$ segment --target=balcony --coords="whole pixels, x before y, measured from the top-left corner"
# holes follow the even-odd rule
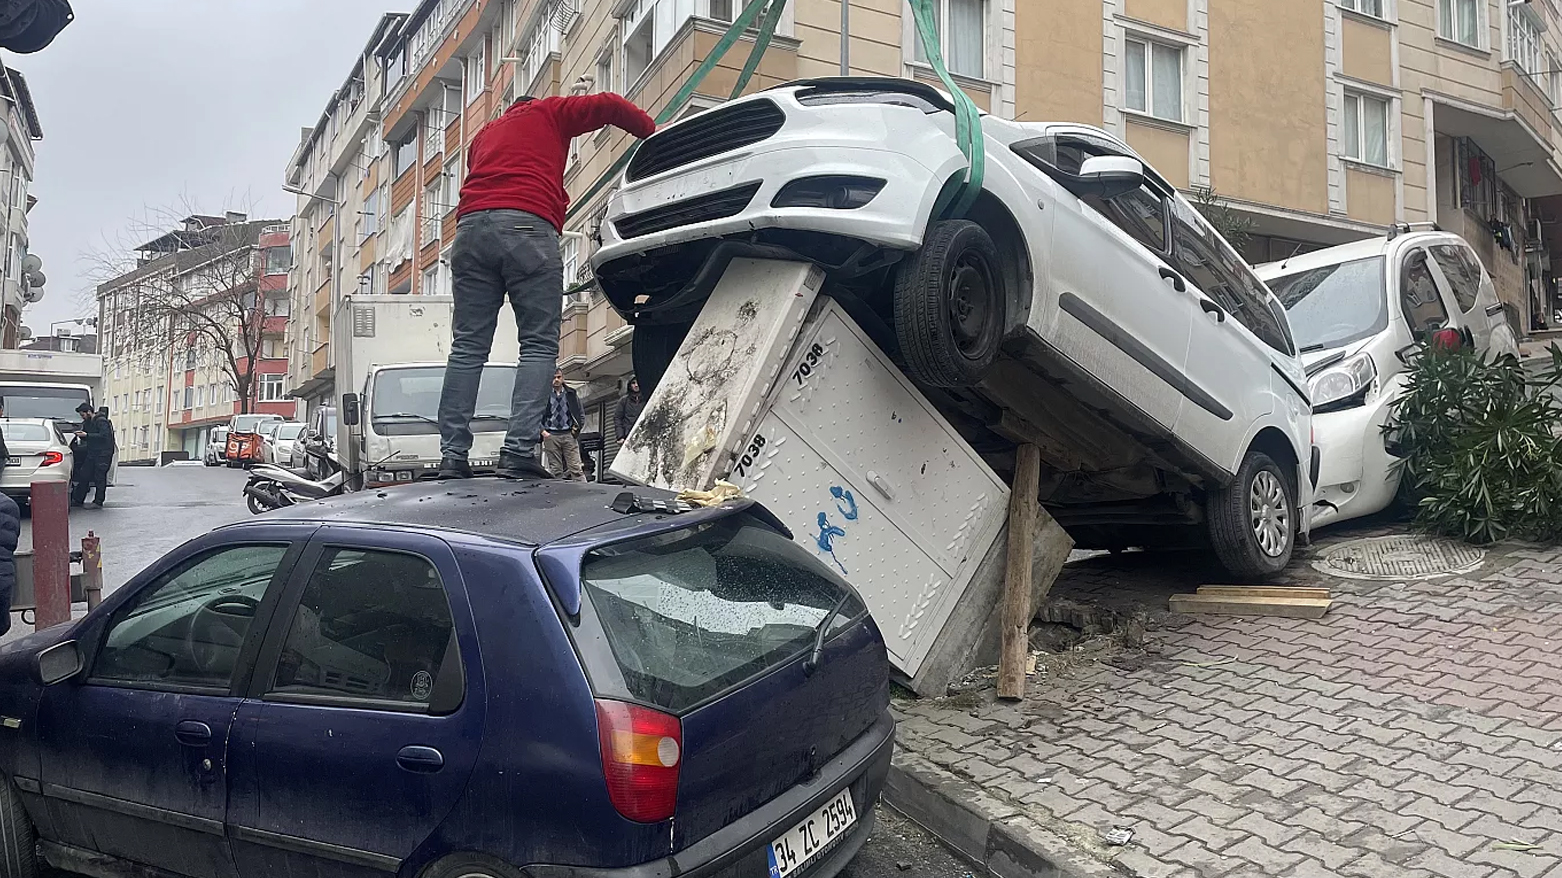
[[[1501,177],[1521,197],[1532,198],[1562,194],[1562,170],[1554,144],[1559,128],[1547,101],[1528,76],[1510,62],[1503,65],[1502,106],[1494,106],[1434,92],[1426,92],[1435,131],[1438,135],[1469,138],[1493,159]]]
[[[330,348],[329,343],[323,343],[314,349],[311,359],[311,377],[320,379],[330,368]]]
[[[1503,64],[1502,78],[1503,84],[1503,108],[1514,113],[1549,142],[1554,141],[1556,122],[1549,100],[1531,76],[1512,63]]]

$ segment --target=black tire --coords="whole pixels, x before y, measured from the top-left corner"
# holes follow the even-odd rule
[[[937,221],[931,226],[920,249],[901,262],[897,270],[894,300],[895,330],[901,352],[912,379],[931,387],[958,388],[976,385],[997,357],[1005,329],[1007,298],[1004,276],[995,244],[983,227],[966,220]]]
[[[635,326],[631,353],[635,377],[639,382],[643,399],[648,399],[659,383],[672,359],[692,328],[692,324],[674,324],[640,323]]]
[[[36,831],[9,778],[0,777],[0,878],[36,878],[39,873]]]
[[[1216,556],[1229,573],[1238,578],[1265,578],[1277,575],[1289,564],[1296,545],[1297,517],[1296,490],[1291,478],[1268,455],[1258,451],[1249,451],[1235,479],[1228,487],[1211,492],[1207,510],[1210,538]]]
[[[524,878],[520,871],[494,858],[477,854],[453,854],[433,863],[422,871],[419,878]]]

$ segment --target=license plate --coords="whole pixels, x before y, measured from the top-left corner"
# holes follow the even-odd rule
[[[497,462],[495,459],[475,459],[469,462],[471,467],[478,468],[492,468],[496,466]]]
[[[850,790],[846,789],[769,845],[770,878],[786,878],[799,872],[837,839],[846,833],[855,823],[857,818]]]
[[[6,458],[6,466],[11,467],[19,466],[21,462],[19,457],[11,456]]]

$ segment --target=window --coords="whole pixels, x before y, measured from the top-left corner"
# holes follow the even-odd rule
[[[613,56],[611,52],[606,52],[597,59],[595,76],[596,80],[596,92],[615,92],[613,77]]]
[[[1483,278],[1483,267],[1472,252],[1466,247],[1445,244],[1430,246],[1430,251],[1445,276],[1462,312],[1469,313],[1475,309]]]
[[[1339,0],[1339,5],[1343,8],[1352,10],[1363,14],[1372,16],[1380,19],[1385,17],[1385,0]]]
[[[844,582],[809,552],[745,513],[710,524],[597,550],[588,555],[581,572],[582,589],[592,611],[593,638],[606,643],[608,650],[588,650],[587,672],[596,686],[624,687],[623,695],[675,712],[714,697],[812,648],[816,629],[838,608],[825,636],[848,630],[866,610]]]
[[[1290,334],[1274,307],[1268,291],[1251,272],[1245,263],[1194,210],[1178,201],[1173,214],[1172,224],[1174,241],[1173,262],[1190,284],[1196,287],[1271,348],[1286,354],[1293,353]]]
[[[425,114],[424,125],[424,139],[423,154],[428,157],[432,157],[442,152],[444,147],[445,133],[445,120],[440,108],[432,108]]]
[[[438,239],[441,227],[441,221],[445,212],[440,203],[441,197],[441,181],[437,179],[425,188],[423,206],[423,219],[421,239],[421,245],[430,244]]]
[[[415,135],[409,135],[405,140],[395,145],[393,164],[393,176],[398,177],[410,170],[417,163],[418,151],[417,141]]]
[[[274,247],[266,249],[265,275],[278,275],[287,273],[292,266],[292,252],[290,247]]]
[[[985,73],[986,21],[986,0],[933,0],[937,27],[941,42],[940,51],[950,72],[975,78],[983,78]],[[914,36],[916,61],[927,63],[926,51],[920,39]]]
[[[160,415],[163,413],[166,394],[164,385],[158,385],[155,392],[156,394],[154,405],[154,410],[155,414]]]
[[[420,295],[437,295],[439,288],[439,270],[440,266],[437,263],[424,269],[422,273],[422,278],[420,288]]]
[[[196,387],[195,400],[195,408],[203,408],[206,404],[206,385]]]
[[[445,163],[441,180],[442,185],[441,202],[442,214],[447,214],[451,211],[455,210],[459,202],[462,179],[461,174],[461,163],[458,157],[453,157]]]
[[[1344,126],[1342,152],[1345,157],[1381,167],[1389,167],[1388,145],[1389,113],[1389,101],[1346,91],[1344,102]]]
[[[1181,122],[1184,118],[1183,93],[1183,48],[1128,37],[1124,44],[1124,81],[1125,103],[1127,109],[1148,114],[1163,119]]]
[[[272,337],[263,339],[261,346],[261,358],[266,359],[277,359],[285,357],[284,343],[282,339]],[[212,399],[215,401],[216,397],[214,393]]]
[[[464,687],[452,616],[444,587],[432,563],[420,557],[399,553],[336,548],[327,550],[305,588],[279,659],[268,697],[344,698],[421,712],[459,706]],[[451,693],[438,699],[436,693]]]
[[[264,313],[266,317],[290,317],[291,302],[286,296],[281,297],[269,297],[264,300]]]
[[[1445,327],[1448,323],[1449,316],[1428,264],[1426,251],[1418,249],[1406,258],[1401,275],[1401,307],[1413,333],[1418,334]]]
[[[1548,54],[1546,58],[1546,92],[1550,103],[1553,108],[1562,107],[1562,61],[1558,60],[1556,56]]]
[[[286,545],[230,546],[192,559],[147,586],[115,614],[91,672],[92,681],[124,684],[227,692],[255,610],[279,570],[287,551]]]
[[[654,60],[667,46],[689,18],[697,14],[730,21],[735,7],[740,5],[739,0],[639,0],[628,7],[623,26],[623,79],[619,84],[623,90],[632,90]],[[560,28],[555,24],[551,27],[541,27],[541,33],[532,36],[555,40]],[[563,6],[574,8],[578,5],[565,0]],[[555,21],[561,16],[555,15],[548,18]],[[549,51],[559,51],[556,44]]]
[[[1135,191],[1110,200],[1085,195],[1081,200],[1150,250],[1159,253],[1169,252],[1164,196],[1148,185]],[[1014,145],[1013,150],[1039,170],[1067,185],[1067,179],[1078,173],[1085,159],[1096,156],[1120,154],[1118,150],[1101,141],[1074,137],[1064,137]]]
[[[1483,44],[1481,37],[1483,10],[1486,0],[1439,0],[1439,36],[1475,48],[1482,48]]]
[[[189,410],[194,407],[194,390],[193,386],[186,386],[183,390],[183,402],[182,409]]]
[[[487,65],[486,46],[481,41],[476,51],[467,59],[466,94],[466,103],[471,104],[486,90],[487,80]]]
[[[186,371],[196,369],[198,365],[199,352],[193,345],[185,351],[185,365],[184,367]]]
[[[379,197],[380,193],[379,189],[375,189],[366,196],[362,217],[360,243],[378,232],[379,228],[380,202]]]
[[[1508,60],[1515,62],[1521,69],[1533,76],[1539,75],[1545,68],[1541,67],[1542,47],[1541,28],[1533,11],[1526,6],[1508,3]]]
[[[625,38],[623,49],[624,59],[625,85],[626,89],[632,87],[648,69],[653,58],[654,50],[654,21],[648,17]]]
[[[284,402],[286,398],[284,390],[285,375],[276,373],[260,375],[259,396],[259,402]]]

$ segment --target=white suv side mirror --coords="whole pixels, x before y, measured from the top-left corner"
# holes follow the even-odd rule
[[[1093,156],[1084,160],[1077,178],[1081,194],[1093,195],[1106,199],[1114,198],[1131,192],[1144,185],[1146,173],[1143,163],[1134,158],[1123,156]]]

